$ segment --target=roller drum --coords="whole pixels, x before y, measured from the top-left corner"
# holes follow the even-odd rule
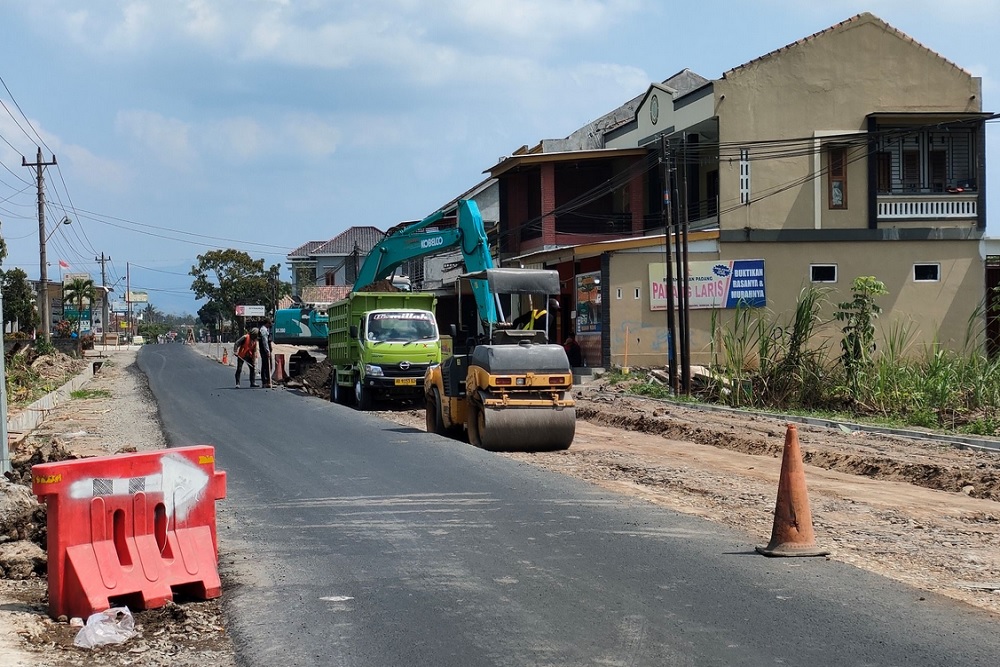
[[[521,407],[491,408],[476,404],[470,419],[474,422],[469,424],[470,441],[481,448],[493,451],[550,451],[567,449],[574,439],[576,419],[575,407],[558,408],[544,407]]]

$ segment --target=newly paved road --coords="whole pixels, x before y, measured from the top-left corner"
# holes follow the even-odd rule
[[[220,503],[220,536],[228,622],[243,665],[425,666],[444,667],[504,666],[823,665],[996,665],[1000,654],[1000,623],[985,613],[825,559],[769,559],[756,555],[747,536],[458,443],[286,390],[234,389],[233,371],[179,344],[144,347],[137,358],[159,403],[165,431],[173,446],[207,443],[216,446],[217,466],[228,471],[229,497]]]

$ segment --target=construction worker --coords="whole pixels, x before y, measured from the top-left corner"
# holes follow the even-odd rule
[[[546,331],[547,337],[551,337],[555,333],[548,330],[548,311],[557,312],[560,306],[558,300],[551,297],[548,301],[548,309],[543,308],[537,309],[533,308],[529,311],[516,318],[513,322],[515,328],[527,330],[537,330]]]
[[[271,369],[272,351],[270,327],[271,323],[270,319],[264,319],[259,328],[259,334],[258,345],[260,356],[261,367],[260,374],[262,387],[267,388],[272,388]]]
[[[257,353],[257,349],[259,336],[259,330],[255,328],[241,337],[234,346],[234,354],[236,358],[236,370],[235,375],[236,387],[239,388],[241,380],[242,368],[245,362],[249,368],[250,387],[256,387],[255,376],[255,358]]]

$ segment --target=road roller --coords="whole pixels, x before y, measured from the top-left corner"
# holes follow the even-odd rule
[[[518,329],[506,321],[500,301],[496,300],[490,303],[497,318],[482,321],[483,331],[476,336],[453,335],[454,349],[452,354],[428,370],[425,376],[426,424],[427,431],[467,440],[473,445],[492,451],[550,451],[567,449],[575,436],[576,411],[572,393],[573,374],[565,350],[561,345],[549,344],[546,330]],[[463,275],[462,279],[483,281],[489,290],[474,290],[475,295],[518,294],[548,295],[558,293],[558,273],[554,271],[526,269],[490,269]]]

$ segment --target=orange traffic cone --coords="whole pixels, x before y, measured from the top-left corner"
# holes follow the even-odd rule
[[[276,382],[283,382],[287,379],[285,371],[285,354],[275,354],[274,357],[275,363],[275,367],[273,375],[273,380]]]
[[[223,353],[221,361],[222,364],[227,365],[228,365],[228,357],[227,348],[223,348]]]
[[[755,547],[758,553],[768,556],[819,556],[828,555],[829,551],[820,548],[815,544],[815,540],[805,480],[804,469],[800,452],[796,425],[788,424],[779,480],[772,535],[769,544],[765,547]]]

